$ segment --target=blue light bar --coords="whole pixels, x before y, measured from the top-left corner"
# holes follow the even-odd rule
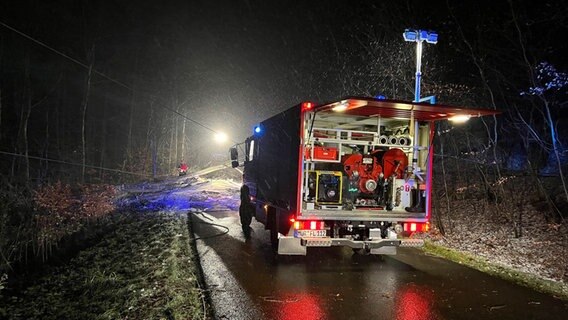
[[[438,40],[438,35],[435,31],[418,30],[406,29],[403,34],[404,40],[410,42],[425,41],[428,43],[432,44],[436,44]]]
[[[403,38],[404,36],[405,41],[416,41],[418,36],[417,32],[413,30],[408,29],[407,28],[403,34]]]
[[[426,42],[432,44],[436,44],[438,40],[438,34],[434,32],[429,32],[427,38],[426,37]]]

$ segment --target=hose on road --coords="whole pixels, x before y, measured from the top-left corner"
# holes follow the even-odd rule
[[[198,221],[199,224],[201,224],[218,227],[226,230],[220,233],[207,236],[197,237],[188,239],[190,240],[188,241],[192,241],[203,240],[218,237],[226,235],[229,231],[230,229],[227,227],[219,224],[202,221]],[[208,219],[203,213],[202,211],[190,211],[189,213],[188,211],[188,216],[192,213],[201,215],[203,218]]]

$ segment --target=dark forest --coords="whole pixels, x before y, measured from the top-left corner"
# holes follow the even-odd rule
[[[459,125],[443,122],[436,125],[435,150],[434,224],[438,233],[451,237],[467,218],[453,212],[480,212],[505,225],[512,238],[526,237],[527,225],[534,223],[532,211],[553,230],[565,232],[568,213],[568,104],[568,48],[565,39],[568,21],[568,7],[564,1],[357,1],[268,1],[250,0],[228,1],[3,1],[0,9],[0,275],[44,263],[67,241],[78,241],[72,236],[116,209],[108,200],[114,196],[111,186],[144,181],[156,181],[175,174],[180,161],[186,161],[192,171],[228,162],[228,146],[243,141],[258,122],[302,102],[325,103],[348,95],[412,101],[414,92],[415,47],[402,39],[404,28],[431,29],[440,34],[438,44],[425,46],[422,58],[422,96],[434,95],[440,104],[499,110],[500,114]],[[213,135],[219,132],[227,133],[229,141],[223,145],[213,142]],[[558,278],[568,279],[566,266]]]

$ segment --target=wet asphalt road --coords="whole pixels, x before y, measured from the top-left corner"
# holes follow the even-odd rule
[[[461,265],[428,255],[417,249],[400,249],[397,256],[355,256],[349,248],[309,248],[307,257],[278,257],[272,254],[268,234],[262,225],[253,221],[252,238],[245,242],[238,219],[238,213],[233,211],[208,212],[212,216],[193,215],[193,226],[196,236],[204,237],[222,233],[224,229],[205,224],[211,222],[226,226],[230,229],[228,234],[198,241],[197,246],[205,276],[215,310],[217,319],[392,319],[568,319],[568,303],[517,285],[492,277]]]

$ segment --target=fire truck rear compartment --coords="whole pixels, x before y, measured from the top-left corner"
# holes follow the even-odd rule
[[[426,180],[427,164],[431,123],[416,121],[410,118],[382,118],[379,114],[371,116],[348,114],[328,110],[310,114],[304,120],[303,155],[301,216],[322,216],[344,218],[375,216],[370,220],[376,220],[379,216],[395,214],[394,219],[426,217]]]
[[[494,110],[461,108],[441,105],[357,97],[347,97],[338,101],[320,105],[303,103],[279,113],[261,122],[259,128],[244,143],[244,167],[243,182],[248,186],[255,205],[255,218],[270,230],[272,246],[277,246],[279,254],[305,254],[307,246],[347,246],[376,253],[390,254],[398,246],[417,246],[422,242],[397,238],[402,234],[423,230],[430,218],[434,127],[436,121],[460,115],[471,117],[495,114]],[[299,221],[324,221],[327,226],[324,233],[319,229],[295,235],[290,233],[290,220]],[[399,229],[395,238],[376,225],[381,222]],[[231,150],[232,166],[239,165],[237,148],[236,144]],[[342,222],[353,222],[352,226],[335,227]]]

